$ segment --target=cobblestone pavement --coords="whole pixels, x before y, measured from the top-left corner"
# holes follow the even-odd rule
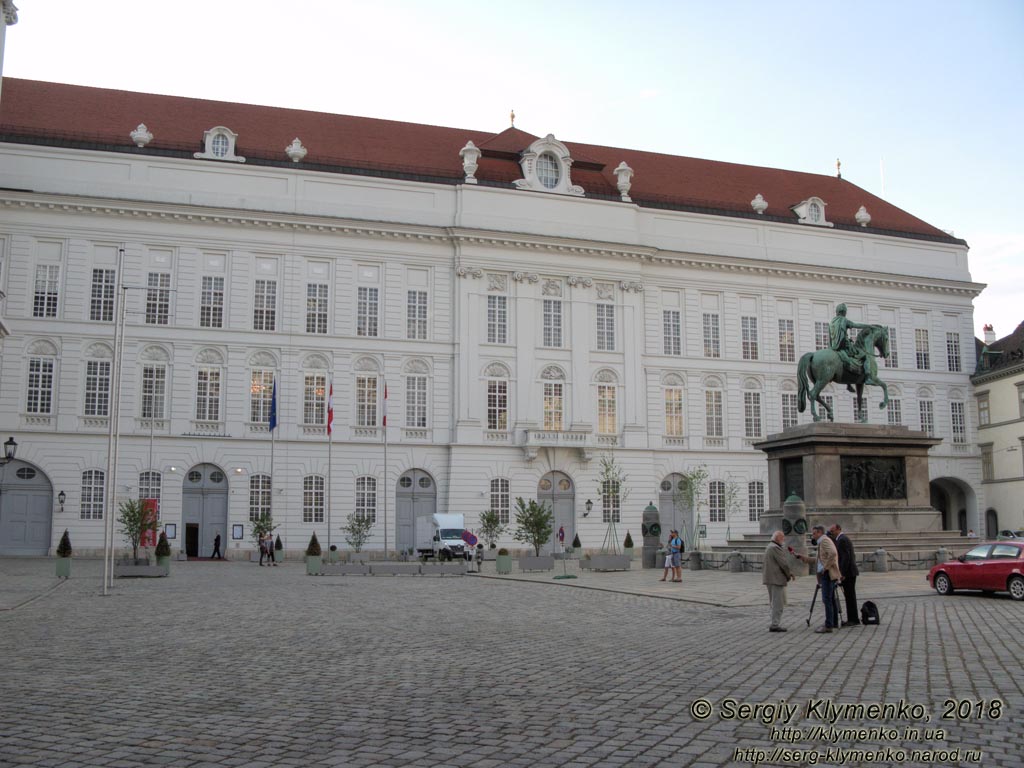
[[[298,562],[268,569],[247,563],[173,563],[170,579],[119,580],[109,597],[99,595],[100,562],[75,560],[75,578],[54,588],[51,560],[0,561],[0,578],[22,589],[0,606],[0,766],[476,766],[663,766],[901,764],[1020,766],[1019,727],[1024,709],[1020,670],[1024,606],[1004,596],[937,596],[918,586],[924,573],[865,576],[861,592],[878,594],[883,624],[817,635],[805,626],[810,579],[801,579],[785,617],[789,633],[767,633],[767,603],[758,574],[684,573],[692,587],[702,582],[704,602],[636,593],[650,583],[651,571],[554,582],[549,572],[522,580],[472,577],[307,577]],[[878,702],[906,705],[884,713],[832,709]],[[738,704],[775,704],[775,710],[742,711]]]

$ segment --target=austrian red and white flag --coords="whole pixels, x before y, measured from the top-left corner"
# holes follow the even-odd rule
[[[387,418],[388,396],[388,389],[385,381],[384,388],[383,400],[382,409],[382,426],[385,427],[387,426]]]
[[[334,416],[333,397],[333,378],[330,383],[327,407],[327,435],[331,437],[332,433]]]

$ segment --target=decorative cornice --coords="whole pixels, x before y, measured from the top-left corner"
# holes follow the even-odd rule
[[[540,278],[538,273],[529,273],[521,271],[515,271],[512,276],[516,282],[520,282],[527,281],[531,283],[537,283]]]
[[[460,264],[455,271],[457,276],[462,277],[482,278],[484,273],[482,269],[478,268],[469,267]]]

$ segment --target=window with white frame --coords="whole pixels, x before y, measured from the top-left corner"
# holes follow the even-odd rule
[[[271,516],[272,492],[272,483],[271,476],[267,474],[256,474],[249,477],[249,521],[257,521],[264,515]]]
[[[794,321],[791,319],[778,319],[779,335],[779,358],[781,362],[795,362],[795,334]]]
[[[921,329],[919,328],[915,330],[915,342],[916,368],[920,370],[930,370],[930,364],[929,333],[927,329]]]
[[[200,326],[208,328],[223,328],[224,294],[224,278],[220,276],[203,276],[201,287],[200,314]]]
[[[562,301],[558,299],[543,299],[543,346],[547,347],[560,348],[563,344],[563,330]]]
[[[601,303],[596,304],[596,337],[598,351],[615,351],[615,307],[613,304]]]
[[[114,312],[116,277],[115,269],[101,269],[97,268],[92,270],[92,280],[90,302],[90,321],[110,322],[114,321]]]
[[[951,372],[961,372],[962,368],[961,357],[960,334],[957,332],[946,332],[946,339],[947,358],[948,370]]]
[[[616,395],[616,386],[609,384],[600,384],[598,388],[598,434],[615,434],[617,430]]]
[[[411,375],[406,377],[406,426],[413,428],[427,428],[427,377],[423,375]]]
[[[679,310],[663,310],[663,326],[664,354],[668,355],[677,356],[681,355],[681,315]]]
[[[221,389],[221,372],[219,368],[198,368],[196,382],[196,399],[195,420],[200,421],[220,421],[221,413],[220,407]]]
[[[256,279],[254,287],[253,329],[261,331],[276,331],[276,309],[277,281],[272,279]]]
[[[754,391],[746,391],[743,393],[744,407],[744,415],[745,437],[750,438],[760,437],[763,433],[761,393]]]
[[[704,356],[708,358],[721,358],[719,315],[716,313],[710,313],[704,312],[702,319]]]
[[[376,427],[378,423],[378,376],[356,376],[356,425],[360,427]]]
[[[375,287],[359,286],[357,292],[357,335],[364,337],[378,337],[379,307],[379,289]]]
[[[831,344],[829,325],[828,321],[815,321],[815,350],[829,349]]]
[[[26,406],[26,413],[40,415],[52,414],[55,360],[49,357],[31,357],[28,362],[28,372]]]
[[[142,368],[141,419],[163,419],[165,415],[166,389],[166,367],[162,365],[147,365]]]
[[[679,437],[684,436],[684,430],[683,391],[682,387],[666,387],[664,391],[665,402],[666,436]]]
[[[604,523],[621,522],[621,491],[619,482],[615,480],[605,480],[601,482],[602,504],[602,519]]]
[[[742,356],[744,360],[759,360],[759,346],[758,323],[757,317],[751,316],[742,316],[741,321],[742,351]]]
[[[372,526],[377,523],[377,479],[370,476],[363,476],[356,479],[355,496],[355,514],[357,518],[368,520]]]
[[[888,331],[889,343],[888,341],[889,355],[883,359],[885,368],[899,368],[898,341],[897,327],[889,326]]]
[[[59,282],[60,266],[52,264],[41,264],[36,266],[33,305],[33,317],[40,318],[56,318],[57,310],[59,295]]]
[[[155,501],[157,505],[157,512],[160,513],[160,504],[162,485],[162,478],[160,473],[156,471],[144,471],[139,474],[138,483],[138,496],[139,500],[151,499]]]
[[[722,391],[717,389],[707,389],[705,393],[706,417],[706,437],[722,438],[724,434],[723,417],[723,408]]]
[[[537,157],[536,164],[536,175],[541,184],[548,189],[553,189],[557,186],[560,179],[560,165],[555,157],[550,153],[542,153]]]
[[[87,470],[82,473],[81,480],[81,490],[80,519],[86,520],[97,519],[103,519],[104,505],[105,476],[103,471],[97,470]]]
[[[171,279],[170,273],[160,272],[150,272],[147,276],[147,285],[145,315],[145,324],[167,325],[169,321]]]
[[[328,316],[329,298],[328,283],[306,283],[306,333],[313,334],[328,334]]]
[[[303,425],[320,426],[326,424],[326,412],[327,378],[325,373],[306,373],[304,377],[303,392]]]
[[[308,475],[303,478],[303,501],[302,514],[304,523],[323,523],[325,518],[325,478],[318,475]]]
[[[796,393],[781,393],[782,417],[782,427],[785,429],[798,425],[798,397]]]
[[[919,403],[920,425],[920,430],[929,436],[934,436],[935,432],[934,415],[934,402],[931,400],[921,400]]]
[[[966,427],[965,404],[963,401],[950,401],[951,428],[952,432],[952,443],[961,445],[966,443]]]
[[[409,290],[407,298],[407,339],[427,340],[428,295],[426,291],[418,290]]]
[[[898,426],[902,425],[902,404],[900,398],[890,398],[887,407],[887,424],[894,426]]]
[[[726,522],[726,510],[725,499],[726,501],[725,484],[723,481],[710,481],[708,488],[709,518],[710,522]]]
[[[760,520],[765,510],[765,484],[761,481],[752,481],[748,483],[748,520],[752,522]]]
[[[487,295],[487,342],[494,344],[506,344],[508,336],[508,321],[507,296]]]
[[[84,416],[105,417],[109,415],[109,408],[111,377],[111,362],[107,360],[87,360],[86,367]]]
[[[543,429],[549,431],[561,431],[563,427],[563,387],[562,383],[545,382],[543,386]]]
[[[508,427],[508,382],[504,380],[491,380],[487,381],[487,430],[506,431]]]
[[[977,395],[978,411],[979,425],[984,426],[990,424],[990,403],[988,393]]]
[[[251,374],[250,399],[250,422],[254,424],[269,424],[273,393],[274,371],[266,369],[252,369]]]
[[[493,478],[490,482],[490,511],[497,514],[499,521],[503,524],[507,525],[510,520],[510,485],[509,480],[502,478]]]

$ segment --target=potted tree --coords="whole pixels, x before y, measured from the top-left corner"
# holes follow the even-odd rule
[[[631,560],[633,559],[634,549],[634,542],[628,529],[627,534],[624,541],[623,546],[624,550],[624,554]]]
[[[361,550],[369,535],[372,525],[372,521],[368,516],[355,513],[350,513],[341,529],[345,535],[346,541],[353,550],[349,562],[338,562],[336,546],[332,544],[331,563],[322,569],[322,575],[368,575],[371,567],[362,559]]]
[[[496,510],[489,509],[482,512],[479,517],[480,527],[476,532],[487,544],[485,551],[485,555],[492,553],[497,547],[497,542],[507,529],[507,525],[502,523],[499,512]]]
[[[130,499],[120,503],[117,521],[123,534],[132,547],[132,559],[115,562],[114,569],[114,577],[158,577],[168,575],[164,568],[150,564],[148,558],[140,558],[138,552],[140,544],[145,534],[150,531],[155,532],[158,526],[158,520],[139,500]]]
[[[279,533],[276,537],[274,546],[275,554],[275,563],[282,563],[284,560],[284,550],[282,542]]]
[[[170,546],[165,532],[161,531],[155,551],[157,565],[169,573],[170,566],[171,552]]]
[[[512,573],[512,559],[508,549],[503,547],[497,550],[496,565],[497,573],[507,575]]]
[[[59,578],[69,579],[71,572],[71,562],[72,548],[68,531],[66,528],[56,550],[57,559],[56,562],[56,576]]]
[[[553,530],[553,515],[545,503],[540,503],[532,499],[528,502],[519,496],[516,501],[516,528],[513,535],[516,540],[529,544],[534,548],[534,556],[520,556],[519,563],[520,570],[551,570],[554,566],[554,558],[550,555],[540,556],[540,548],[550,540]]]
[[[272,516],[266,512],[262,512],[257,519],[253,520],[250,524],[250,535],[255,545],[255,549],[251,556],[252,561],[260,562],[260,543],[266,536],[274,531],[277,526],[273,523]]]
[[[582,549],[581,542],[577,533],[574,537],[572,544],[574,557],[579,559]]]
[[[307,575],[320,575],[322,566],[322,551],[315,532],[314,532],[305,551],[305,556],[307,571]]]

